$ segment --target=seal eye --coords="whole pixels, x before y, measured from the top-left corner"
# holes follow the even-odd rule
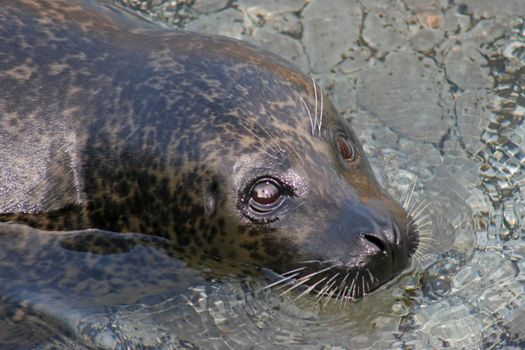
[[[349,142],[347,138],[343,135],[339,134],[341,135],[337,135],[336,140],[336,145],[341,156],[346,162],[351,162],[357,159],[357,153],[353,144]]]
[[[255,212],[264,214],[272,212],[278,208],[282,204],[284,197],[282,194],[282,187],[277,181],[271,178],[263,178],[256,182],[251,189],[250,193],[249,204],[250,208]]]

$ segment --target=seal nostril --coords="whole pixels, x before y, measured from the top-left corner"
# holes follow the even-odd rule
[[[373,235],[369,234],[362,234],[362,237],[374,245],[384,254],[388,253],[385,245],[381,239]]]

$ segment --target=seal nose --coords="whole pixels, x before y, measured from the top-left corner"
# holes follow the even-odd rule
[[[349,203],[342,210],[329,229],[328,238],[333,247],[333,251],[346,266],[351,267],[375,265],[379,260],[383,261],[383,269],[395,272],[403,269],[408,261],[408,254],[404,251],[401,232],[398,225],[389,211],[369,207],[361,203]]]
[[[370,233],[365,233],[361,235],[362,239],[366,240],[369,244],[379,252],[385,254],[385,255],[388,253],[387,248],[387,243],[384,238],[375,235]]]
[[[327,295],[327,299],[333,296],[343,299],[357,299],[369,293],[401,273],[410,263],[410,247],[414,245],[414,235],[409,232],[409,219],[404,210],[396,202],[370,201],[365,203],[353,201],[349,201],[343,205],[326,230],[315,236],[314,244],[310,241],[305,246],[306,266],[299,267],[305,274],[304,281],[320,295]]]

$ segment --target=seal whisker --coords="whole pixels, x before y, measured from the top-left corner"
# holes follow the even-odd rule
[[[434,243],[437,241],[434,238],[425,236],[421,236],[423,237],[419,237],[419,241],[423,243],[427,243],[426,242],[430,243]]]
[[[425,254],[424,253],[430,250],[433,246],[434,245],[430,244],[435,242],[423,242],[420,246],[420,250],[419,248],[417,252],[421,255],[421,256]]]
[[[247,126],[243,123],[241,121],[240,125],[253,136],[258,140],[265,146],[270,149],[272,149],[271,148],[267,141],[263,139]],[[262,147],[255,145],[251,145],[263,153],[270,157],[274,159],[283,162],[281,161],[283,160],[276,156],[271,154],[266,150],[265,151]]]
[[[353,291],[355,287],[355,277],[352,281],[348,290],[347,298],[348,296],[348,298],[352,298]]]
[[[314,288],[328,278],[326,277],[323,278],[315,283],[311,285],[304,291],[295,298],[292,300],[295,301],[307,294],[311,292]]]
[[[338,295],[339,302],[339,305],[340,307],[343,306],[343,305],[345,298],[346,293],[348,288],[348,286],[346,286],[341,290],[340,299]]]
[[[309,108],[307,104],[300,94],[297,91],[296,94],[299,98],[303,104],[305,108],[310,121],[312,135],[314,132],[315,125],[314,127],[314,121],[311,113]]]
[[[326,264],[331,263],[337,262],[340,260],[338,259],[331,259],[329,260],[310,260],[300,261],[299,263],[305,264],[318,263]]]
[[[310,278],[308,278],[296,283],[292,286],[281,293],[280,292],[279,297],[286,295],[286,294],[295,289],[299,287],[304,284],[310,280]]]
[[[412,222],[414,224],[418,226],[419,227],[421,227],[423,222],[426,226],[427,223],[431,223],[432,221],[431,217],[427,215],[424,215],[424,216]]]
[[[428,215],[428,212],[427,214],[426,210],[430,204],[429,202],[423,200],[420,204],[409,213],[412,220],[416,220],[420,218],[423,215]]]
[[[418,217],[420,213],[422,213],[427,209],[430,204],[431,203],[425,200],[422,200],[408,212],[412,218],[416,218]]]
[[[271,288],[275,286],[291,280],[300,274],[298,273],[292,275],[279,280],[275,282],[269,284],[261,288],[256,292],[258,292]]]
[[[427,251],[427,249],[430,249],[430,246],[421,246],[414,254],[414,262],[418,264],[422,264],[424,260],[425,251]]]
[[[302,267],[295,269],[282,273],[281,275],[285,276],[289,274],[304,270],[307,267]]]
[[[419,263],[421,263],[423,258],[424,253],[423,255],[422,250],[425,248],[423,248],[414,253],[414,260],[415,260]]]
[[[343,307],[342,305],[343,310],[345,308],[347,303],[350,299],[351,298],[350,293],[351,295],[350,288],[346,287],[347,288],[348,288],[347,292],[345,294],[343,300],[344,298]]]
[[[332,289],[330,293],[326,296],[325,301],[323,305],[324,306],[326,306],[331,299],[332,301],[332,296],[334,295],[337,290],[337,288],[333,288],[335,289]]]
[[[426,212],[426,210],[430,204],[431,203],[424,200],[419,203],[417,207],[415,208],[410,212],[409,213],[411,220],[415,221],[420,219],[421,217],[426,215],[426,216],[430,215]]]
[[[319,299],[320,295],[322,295],[330,282],[331,281],[333,277],[328,280],[326,281],[325,282],[323,286],[320,290],[318,290],[316,295],[316,299]]]
[[[266,134],[270,139],[270,140],[272,143],[277,149],[277,150],[281,155],[284,159],[286,153],[284,149],[280,146],[275,138],[272,134],[268,132],[266,128],[263,127],[261,123],[258,122],[260,121],[254,120],[255,124],[259,126]]]
[[[433,230],[431,228],[427,228],[429,229],[426,229],[418,231],[420,237],[418,238],[430,239],[432,238]]]
[[[340,266],[338,265],[332,265],[326,268],[310,274],[300,278],[301,279],[306,278],[310,278],[314,276],[329,270],[333,268]]]
[[[421,254],[418,252],[414,252],[411,257],[414,264],[419,265],[421,265],[422,261],[423,261],[422,258]]]
[[[336,281],[335,279],[339,274],[340,273],[335,273],[331,278],[327,280],[325,284],[319,292],[317,293],[316,298],[318,298],[323,295],[325,291],[331,287]],[[332,281],[334,282],[331,282]]]
[[[430,220],[422,222],[417,222],[415,223],[419,231],[420,230],[423,228],[427,227],[432,226],[432,221]]]
[[[247,125],[246,125],[242,119],[240,121],[240,126],[244,128],[247,131],[253,136],[255,137],[255,139],[259,141],[263,144],[268,147],[269,146],[266,140],[263,139],[257,134]]]
[[[402,205],[409,213],[409,206],[412,199],[412,197],[415,191],[416,181],[417,183],[417,178],[415,178],[408,190],[403,201]]]
[[[421,248],[426,247],[430,247],[431,245],[436,243],[436,241],[434,240],[423,240],[421,241],[420,242]]]
[[[327,283],[331,280],[333,280],[331,283],[323,287],[323,288],[316,296],[317,299],[320,300],[325,296],[329,293],[328,292],[333,286],[333,285],[338,281],[334,279],[340,274],[338,273],[331,277],[330,279]]]
[[[301,277],[295,281],[295,284],[287,290],[280,294],[280,296],[281,296],[296,288],[310,280],[313,276],[317,275],[324,272],[336,267],[337,266],[333,265],[329,267],[312,273],[308,275]]]
[[[319,137],[321,137],[321,132],[323,117],[323,112],[324,104],[323,91],[321,86],[319,87],[320,89],[320,115],[318,129]]]
[[[424,239],[426,240],[422,240],[418,243],[421,245],[421,249],[425,248],[429,248],[436,244],[437,243],[436,240],[428,239]]]
[[[317,89],[315,81],[313,77],[311,77],[313,85],[314,91],[314,97],[315,101],[314,108],[314,128],[312,131],[312,136],[315,136],[315,129],[317,126],[317,122],[318,112],[317,108],[318,106],[318,102]]]
[[[369,268],[367,268],[366,271],[368,272],[370,279],[371,283],[374,283],[375,282],[375,278],[371,272]]]
[[[341,282],[338,288],[340,290],[336,298],[338,300],[341,295],[341,294],[343,291],[343,286],[345,286],[346,281],[349,276],[349,273],[347,269],[347,272]]]
[[[355,299],[355,295],[357,291],[357,285],[356,281],[358,280],[359,276],[359,271],[357,271],[356,275],[355,275],[351,285],[350,292],[351,290],[351,298],[354,299]]]
[[[418,238],[418,247],[414,253],[413,252],[413,257],[416,263],[422,263],[425,253],[431,251],[434,246],[436,242],[436,240],[425,233],[425,235],[420,235]]]

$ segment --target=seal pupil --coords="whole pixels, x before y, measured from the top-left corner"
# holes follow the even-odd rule
[[[338,136],[337,139],[337,145],[340,153],[342,157],[345,161],[353,161],[355,156],[355,154],[353,146],[349,144],[347,140],[342,136]]]
[[[275,203],[280,197],[280,191],[278,187],[273,183],[267,180],[255,185],[252,191],[251,198],[257,203],[261,205],[269,205]]]

